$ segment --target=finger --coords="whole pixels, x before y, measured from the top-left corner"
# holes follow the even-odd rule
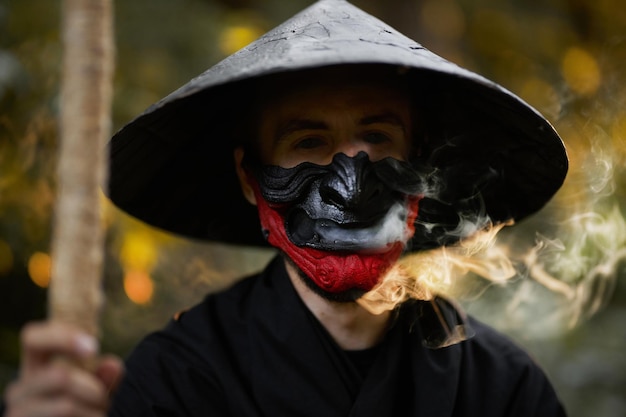
[[[106,409],[93,408],[80,403],[75,402],[68,398],[62,397],[57,397],[43,401],[32,402],[25,405],[11,415],[34,417],[104,417],[106,414]]]
[[[110,394],[111,393],[115,392],[124,374],[124,366],[122,361],[118,357],[111,355],[105,355],[100,360],[95,372],[97,376],[102,382]]]
[[[102,381],[93,375],[79,368],[58,362],[38,372],[29,380],[18,383],[7,392],[7,403],[13,407],[34,402],[48,402],[58,398],[65,398],[86,408],[105,409],[108,404],[108,393]]]
[[[81,404],[89,408],[104,409],[108,407],[109,401],[108,391],[102,381],[93,374],[82,369],[72,368],[70,373],[70,377],[67,384],[65,393]]]
[[[51,357],[60,355],[77,359],[83,359],[95,355],[98,350],[98,345],[97,340],[93,337],[68,324],[58,322],[48,321],[44,322],[30,323],[24,327],[21,333],[22,349],[22,372],[27,374],[46,364]]]

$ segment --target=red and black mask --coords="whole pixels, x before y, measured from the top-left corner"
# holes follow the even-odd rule
[[[423,187],[420,175],[409,163],[390,158],[372,162],[364,151],[353,157],[340,153],[335,156],[330,164],[324,166],[306,162],[291,168],[275,166],[263,166],[251,169],[262,228],[268,242],[283,251],[319,289],[326,293],[335,294],[351,291],[365,292],[371,290],[378,282],[381,275],[399,258],[408,240],[412,237]]]

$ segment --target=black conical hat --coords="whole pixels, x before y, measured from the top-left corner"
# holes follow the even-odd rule
[[[539,210],[561,186],[566,174],[568,162],[562,141],[549,123],[536,111],[510,92],[478,75],[446,61],[372,16],[343,0],[320,0],[238,52],[228,57],[148,109],[116,134],[110,144],[110,178],[108,194],[117,206],[149,224],[187,237],[247,245],[265,245],[255,208],[243,199],[235,173],[232,152],[241,139],[237,135],[247,123],[245,107],[253,100],[253,84],[264,77],[331,66],[370,65],[395,69],[408,79],[425,124],[423,133],[428,145],[421,162],[434,167],[440,190],[422,201],[413,249],[427,248],[449,243],[468,236],[474,230],[463,223],[487,214],[493,222],[521,219]]]

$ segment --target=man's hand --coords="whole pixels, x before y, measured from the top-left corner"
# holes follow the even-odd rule
[[[117,387],[123,373],[123,365],[119,358],[112,356],[98,356],[98,346],[95,339],[66,324],[51,321],[29,324],[21,331],[22,359],[19,378],[7,388],[5,396],[6,408],[5,417],[62,417],[85,416],[93,417],[106,415],[111,392]],[[76,364],[91,364],[83,367]]]

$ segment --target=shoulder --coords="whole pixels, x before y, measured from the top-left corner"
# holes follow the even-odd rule
[[[208,352],[232,348],[245,342],[250,321],[258,316],[268,292],[266,287],[271,287],[280,271],[276,266],[281,264],[274,259],[262,272],[241,279],[228,288],[218,292],[209,294],[198,304],[175,315],[163,329],[149,335],[141,341],[135,350],[153,349],[170,354],[178,353],[187,360],[194,358],[200,360],[216,357],[206,354]]]
[[[459,389],[461,395],[474,398],[497,398],[501,400],[492,400],[492,406],[502,408],[509,416],[565,416],[562,406],[554,389],[543,369],[529,353],[510,338],[475,318],[469,317],[469,323],[474,332],[474,336],[460,344],[462,360]]]
[[[494,377],[501,381],[505,380],[505,375],[509,380],[517,381],[531,374],[544,375],[539,365],[529,353],[509,337],[486,324],[470,316],[467,321],[473,332],[473,336],[460,344],[465,367],[483,375],[485,378]]]
[[[459,305],[448,299],[439,298],[426,302],[419,302],[407,305],[409,329],[414,329],[412,318],[417,313],[418,330],[414,334],[413,343],[420,343],[426,348],[429,356],[443,363],[447,361],[458,362],[461,375],[480,381],[479,387],[489,387],[497,383],[506,383],[513,386],[530,374],[543,375],[543,371],[528,353],[510,338],[488,325],[465,313]],[[416,309],[414,314],[413,305]]]
[[[240,305],[244,304],[256,277],[252,276],[240,281],[230,288],[215,294],[209,294],[202,302],[172,318],[165,328],[147,335],[135,348],[126,360],[126,375],[115,397],[110,416],[150,415],[154,412],[161,415],[193,415],[197,412],[203,415],[226,415],[225,392],[239,383],[237,376],[241,374],[242,364],[232,358],[231,345],[241,344],[241,331],[237,329],[237,318]]]
[[[509,337],[481,321],[469,316],[468,319],[469,325],[475,334],[467,341],[466,346],[477,359],[483,359],[491,362],[506,363],[510,364],[519,363],[520,365],[526,363],[535,364],[530,356],[525,350]]]
[[[236,333],[238,326],[242,326],[248,313],[249,299],[259,275],[257,274],[240,280],[230,287],[218,292],[209,294],[199,303],[192,307],[175,314],[167,325],[162,329],[149,335],[138,345],[138,349],[146,345],[154,345],[160,348],[170,347],[170,351],[179,350],[189,353],[196,351],[201,352],[213,345],[225,343],[229,334]]]

